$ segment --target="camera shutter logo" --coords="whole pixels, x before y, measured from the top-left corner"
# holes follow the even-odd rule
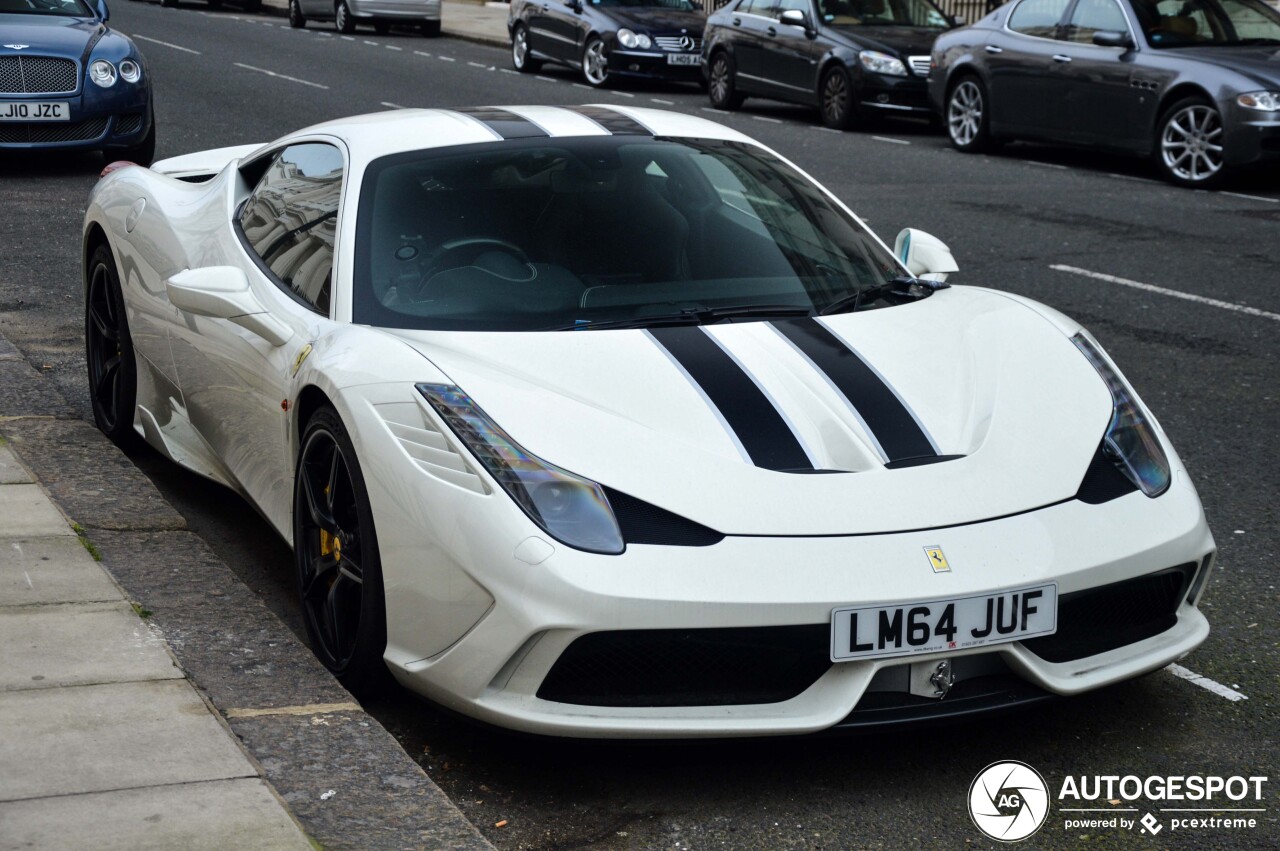
[[[1046,822],[1050,804],[1048,787],[1040,773],[1025,763],[1014,761],[1001,761],[989,765],[976,776],[969,789],[968,807],[973,823],[986,837],[1003,842],[1017,842],[1032,836]]]

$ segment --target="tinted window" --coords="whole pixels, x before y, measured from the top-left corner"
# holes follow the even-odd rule
[[[819,7],[822,12],[824,21],[834,26],[914,26],[944,28],[950,26],[942,13],[928,0],[819,0]]]
[[[343,159],[338,149],[326,144],[303,144],[287,148],[274,159],[243,208],[240,223],[250,246],[285,287],[322,313],[328,314],[337,216],[343,177]]]
[[[784,12],[790,10],[801,11],[811,19],[812,14],[810,0],[778,0],[773,10],[773,15],[779,16]]]
[[[1044,38],[1054,38],[1056,33],[1055,29],[1067,7],[1069,0],[1023,0],[1009,18],[1009,28],[1022,34]]]
[[[93,17],[94,14],[87,5],[79,0],[0,0],[0,14],[34,14],[85,17]]]
[[[1134,10],[1151,46],[1159,48],[1204,45],[1240,45],[1280,46],[1280,13],[1258,0],[1134,0]]]
[[[1069,22],[1070,28],[1067,37],[1072,42],[1091,43],[1094,33],[1101,31],[1113,31],[1128,32],[1128,25],[1123,13],[1114,0],[1079,0]]]

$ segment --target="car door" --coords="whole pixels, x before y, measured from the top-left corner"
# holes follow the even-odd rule
[[[992,126],[998,132],[1029,136],[1052,137],[1050,128],[1055,120],[1055,111],[1060,105],[1054,101],[1054,85],[1061,85],[1061,78],[1053,73],[1053,56],[1061,48],[1056,36],[1071,0],[1021,0],[1011,13],[1005,28],[992,36],[984,47],[989,77]]]
[[[779,0],[774,17],[780,17],[783,12],[794,10],[802,12],[809,23],[809,29],[787,24],[777,20],[765,29],[764,76],[774,81],[779,96],[807,103],[816,103],[817,73],[819,60],[831,44],[815,29],[818,25],[811,0]]]
[[[778,0],[744,0],[734,11],[730,20],[736,72],[739,79],[738,88],[761,93],[771,93],[772,87],[764,76],[765,29],[776,24],[772,16]]]
[[[1064,135],[1069,141],[1119,148],[1141,148],[1146,142],[1146,128],[1153,122],[1156,99],[1151,91],[1134,85],[1136,51],[1131,48],[1105,47],[1093,44],[1093,35],[1098,32],[1125,32],[1135,39],[1127,18],[1116,0],[1075,0],[1054,59],[1054,72],[1062,80]]]
[[[267,312],[293,330],[293,337],[278,347],[230,320],[185,314],[186,326],[173,346],[179,377],[191,424],[253,501],[282,533],[288,531],[293,473],[284,406],[295,359],[306,345],[318,338],[321,324],[328,318],[338,213],[345,168],[343,155],[337,146],[322,141],[295,144],[266,156],[270,161],[231,226],[240,239],[228,249],[224,262],[243,270],[253,294]],[[246,176],[261,169],[262,157],[241,169]]]

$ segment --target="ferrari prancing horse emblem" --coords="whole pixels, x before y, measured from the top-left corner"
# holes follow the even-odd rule
[[[932,568],[935,573],[950,572],[950,567],[941,546],[929,546],[924,548],[925,552],[928,557]]]

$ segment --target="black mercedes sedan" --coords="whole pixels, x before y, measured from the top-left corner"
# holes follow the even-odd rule
[[[708,17],[703,48],[710,99],[714,107],[730,111],[739,108],[748,95],[818,106],[824,125],[842,130],[883,115],[915,115],[928,118],[927,83],[933,40],[952,26],[950,19],[929,0],[811,0],[736,0]]]
[[[545,60],[579,68],[587,84],[604,87],[615,77],[645,77],[700,82],[702,35],[706,17],[698,0],[511,0],[508,23],[514,68],[522,72],[536,72]]]
[[[1231,168],[1280,159],[1280,14],[1260,0],[1015,0],[968,27],[941,36],[934,46],[930,98],[955,147],[963,151],[985,150],[1011,139],[1068,143],[1148,156],[1166,178],[1176,184],[1201,188],[1213,185]]]

